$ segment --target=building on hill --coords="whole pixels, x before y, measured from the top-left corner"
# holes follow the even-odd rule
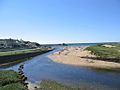
[[[8,39],[0,39],[0,48],[10,48],[18,46],[17,41],[18,40]]]
[[[6,41],[2,40],[1,38],[0,40],[0,48],[4,48],[8,46],[6,46]]]
[[[10,39],[0,39],[0,48],[14,48],[18,47],[25,48],[35,48],[40,47],[40,44],[33,42],[20,40]]]

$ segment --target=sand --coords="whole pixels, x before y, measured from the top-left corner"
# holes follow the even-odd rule
[[[53,54],[49,55],[48,57],[52,60],[59,63],[68,64],[80,66],[82,66],[96,68],[105,69],[120,70],[120,63],[110,62],[100,60],[96,60],[85,58],[81,58],[84,57],[96,57],[95,55],[91,55],[90,53],[91,52],[84,49],[88,46],[81,46],[79,47],[65,47],[63,50]]]
[[[116,46],[105,44],[106,45],[101,45],[108,48],[116,47]]]

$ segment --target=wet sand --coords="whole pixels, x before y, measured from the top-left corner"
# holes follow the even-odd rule
[[[35,90],[36,88],[39,88],[39,85],[30,82],[27,82],[28,83],[28,88],[29,90]],[[36,87],[36,88],[35,87]]]
[[[105,69],[120,70],[120,63],[110,62],[100,60],[96,60],[85,58],[81,58],[84,57],[96,57],[95,55],[91,55],[90,53],[91,52],[84,49],[88,46],[81,46],[79,47],[65,47],[63,50],[48,56],[50,59],[54,61],[59,63],[68,64],[80,66],[90,67],[94,68]]]

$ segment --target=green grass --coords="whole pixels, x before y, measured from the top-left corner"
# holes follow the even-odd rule
[[[23,54],[31,53],[38,52],[47,51],[49,49],[47,48],[37,48],[33,49],[28,49],[20,50],[12,52],[0,52],[0,56],[6,56],[10,55]]]
[[[18,48],[0,48],[0,52],[5,52],[10,51],[19,50],[30,49],[28,48],[16,47]]]
[[[81,90],[81,89],[74,87],[66,86],[56,82],[56,81],[45,80],[41,82],[40,86],[41,87],[35,90]]]
[[[13,84],[9,84],[2,87],[0,87],[0,90],[25,90],[24,86],[20,83],[11,83]]]
[[[20,78],[19,80],[19,76],[17,72],[10,70],[6,70],[8,71],[0,71],[0,90],[25,90],[23,83],[22,85]]]
[[[0,71],[0,86],[3,86],[7,84],[12,83],[13,83],[21,81],[19,80],[17,72],[13,71]]]
[[[99,45],[91,46],[85,49],[91,51],[91,54],[93,54],[97,56],[97,57],[106,58],[120,59],[120,44],[118,44],[112,43],[114,44],[110,44],[116,47],[111,47],[111,48],[103,46],[104,45]]]

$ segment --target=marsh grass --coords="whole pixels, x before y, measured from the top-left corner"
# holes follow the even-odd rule
[[[40,88],[36,89],[37,90],[82,90],[80,88],[67,86],[64,85],[56,82],[57,81],[44,80],[40,83]]]
[[[120,62],[120,44],[109,44],[112,45],[116,47],[110,47],[112,48],[106,47],[105,47],[101,44],[102,45],[97,45],[88,47],[85,49],[91,51],[91,54],[93,54],[97,56],[98,57],[108,59],[110,58],[112,60],[113,59],[117,59],[118,61],[116,62]]]
[[[2,87],[0,87],[0,90],[25,90],[24,86],[20,83],[18,82],[16,83],[8,84]]]
[[[49,49],[47,48],[38,48],[34,49],[27,49],[14,51],[4,52],[0,52],[0,56],[6,56],[11,55],[24,54],[30,53],[39,52],[47,51]]]
[[[0,71],[0,90],[25,90],[23,83],[22,85],[20,78],[19,80],[19,76],[17,72],[10,70],[3,70],[5,71]]]

